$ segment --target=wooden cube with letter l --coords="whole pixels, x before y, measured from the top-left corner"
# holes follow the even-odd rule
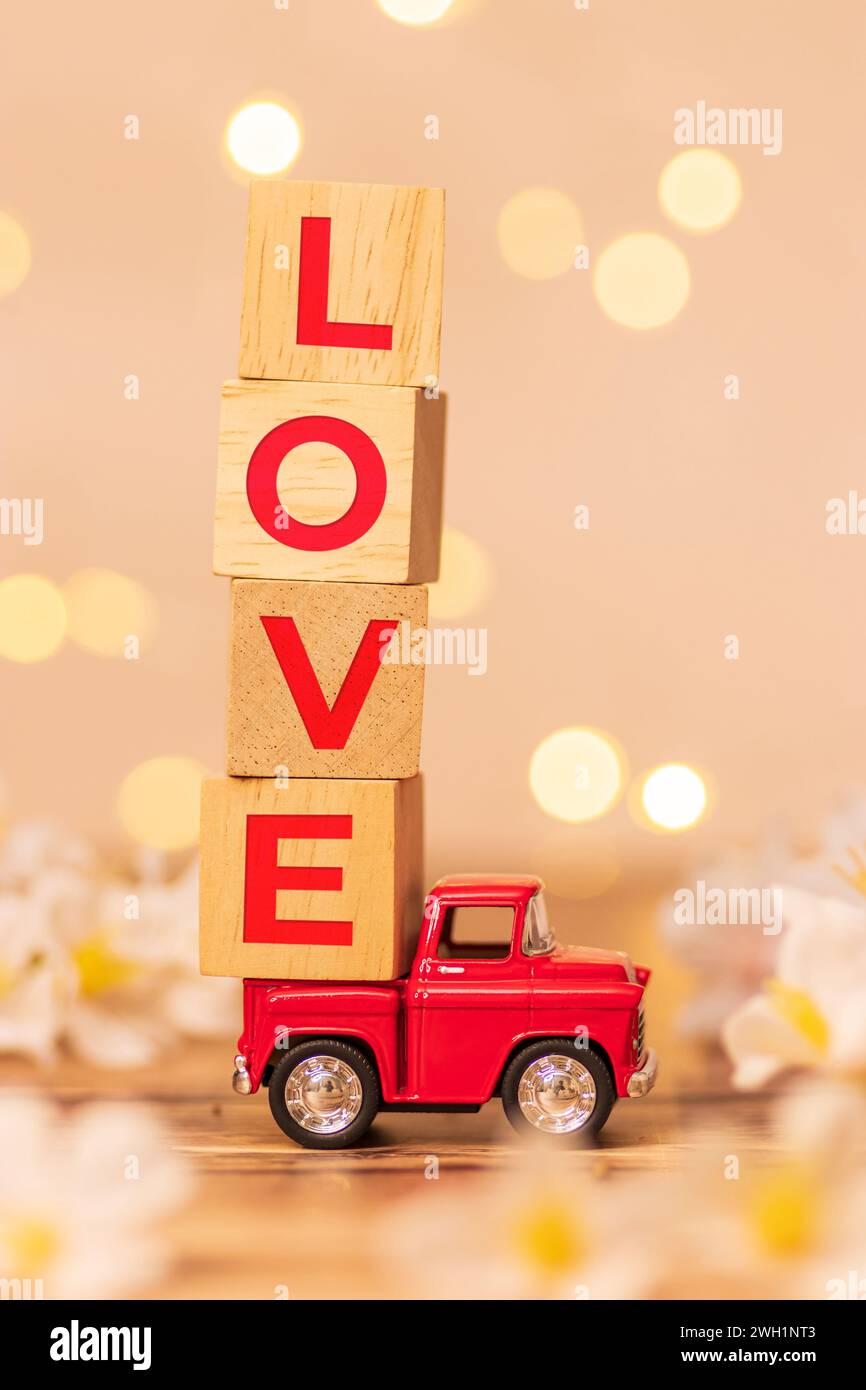
[[[421,924],[423,886],[421,777],[402,780],[286,779],[232,778],[205,780],[202,795],[200,921],[200,966],[204,975],[291,980],[389,980],[408,970]]]
[[[438,377],[444,246],[444,192],[440,189],[268,180],[251,183],[244,275],[239,376],[245,377],[379,385],[427,386]]]
[[[412,388],[238,380],[225,383],[222,396],[214,541],[214,572],[236,577],[420,584],[438,576],[441,527],[445,402]]]
[[[423,586],[236,580],[232,581],[230,679],[226,770],[233,776],[277,776],[282,769],[293,777],[339,777],[402,778],[414,776],[419,771],[424,674],[423,664],[404,660],[402,634],[425,629],[428,591]]]

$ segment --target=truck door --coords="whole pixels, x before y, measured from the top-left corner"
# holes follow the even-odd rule
[[[528,1027],[530,1001],[529,968],[519,948],[524,906],[492,902],[463,905],[439,904],[439,924],[430,934],[430,955],[420,963],[420,972],[412,981],[407,1002],[414,1015],[410,1028],[416,1054],[409,1060],[419,1098],[432,1103],[473,1104],[488,1100],[501,1064],[515,1037]]]

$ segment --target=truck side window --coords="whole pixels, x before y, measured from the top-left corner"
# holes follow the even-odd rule
[[[437,949],[437,957],[441,959],[487,960],[507,958],[510,954],[514,921],[514,908],[507,906],[474,906],[447,907]]]

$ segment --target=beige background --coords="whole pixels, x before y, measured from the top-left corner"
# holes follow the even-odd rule
[[[473,0],[441,28],[413,30],[389,21],[371,0],[292,0],[287,14],[264,0],[117,5],[104,0],[86,5],[20,8],[6,37],[0,116],[6,134],[1,206],[20,220],[33,240],[33,271],[19,291],[0,303],[3,493],[46,498],[46,543],[40,548],[0,539],[2,572],[32,569],[60,581],[85,563],[111,566],[145,582],[160,602],[160,636],[141,662],[105,661],[67,644],[56,658],[27,668],[3,664],[2,774],[14,814],[47,811],[107,842],[123,837],[113,813],[117,785],[132,765],[159,753],[186,753],[220,769],[227,688],[228,582],[209,575],[220,383],[236,373],[246,190],[223,161],[223,127],[236,106],[262,92],[283,99],[303,118],[304,144],[293,177],[444,185],[448,194],[442,379],[450,398],[445,520],[472,535],[492,556],[496,579],[488,602],[466,621],[489,626],[489,674],[440,669],[428,674],[423,761],[432,870],[538,868],[542,843],[611,848],[630,869],[667,868],[691,849],[758,832],[783,815],[805,836],[841,790],[864,775],[860,585],[866,539],[825,535],[824,503],[862,483],[862,438],[862,7],[849,3],[594,0],[587,14],[563,0]],[[634,335],[603,317],[585,272],[532,283],[505,267],[495,241],[499,207],[522,186],[555,185],[577,201],[593,254],[626,230],[662,230],[687,251],[694,279],[690,304],[668,329]],[[591,827],[557,828],[531,801],[526,772],[532,748],[555,727],[598,724],[620,740],[635,770],[666,759],[688,759],[713,774],[718,804],[703,828],[682,837],[652,836],[632,825],[624,805]],[[689,236],[664,220],[654,195],[660,169],[673,154],[673,110],[699,101],[784,108],[784,149],[776,159],[751,148],[732,152],[744,182],[744,204],[729,228],[708,237]],[[742,400],[726,403],[721,388],[726,372],[741,375]],[[591,505],[591,532],[573,531],[576,503]],[[740,635],[740,662],[722,660],[724,634]],[[141,401],[123,400],[123,377],[141,376]],[[121,138],[128,112],[141,118],[139,142]],[[439,142],[424,140],[424,116],[441,118]]]

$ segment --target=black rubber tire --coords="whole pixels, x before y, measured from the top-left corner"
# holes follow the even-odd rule
[[[307,1148],[333,1150],[346,1148],[356,1143],[366,1134],[378,1111],[380,1103],[380,1088],[376,1070],[364,1053],[357,1048],[340,1040],[323,1037],[306,1040],[289,1049],[275,1066],[269,1081],[268,1092],[271,1111],[278,1125],[291,1140]],[[324,1055],[335,1057],[349,1065],[359,1078],[362,1088],[362,1104],[358,1115],[346,1129],[332,1134],[319,1134],[305,1129],[290,1116],[285,1102],[285,1086],[291,1072],[303,1058]]]
[[[542,1039],[527,1046],[517,1053],[507,1067],[502,1079],[501,1096],[506,1116],[514,1129],[523,1137],[561,1147],[580,1145],[600,1131],[608,1118],[616,1098],[608,1066],[598,1054],[589,1048],[576,1046],[573,1038]],[[523,1115],[518,1102],[518,1090],[520,1079],[528,1066],[539,1058],[554,1053],[574,1056],[591,1072],[596,1088],[596,1104],[591,1116],[582,1127],[572,1132],[562,1134],[548,1133],[538,1129]]]

